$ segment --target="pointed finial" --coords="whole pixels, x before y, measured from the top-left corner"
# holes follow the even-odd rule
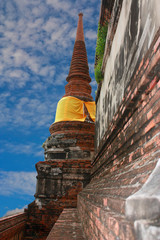
[[[83,15],[80,11],[79,16],[77,30],[76,38],[74,46],[72,58],[69,73],[66,79],[68,83],[65,87],[65,96],[72,96],[77,97],[86,101],[93,101],[93,99],[91,95],[91,85],[90,87],[89,83],[91,80],[89,73],[89,69],[88,64],[87,55],[84,38],[83,29]]]
[[[83,20],[82,16],[83,18],[83,13],[81,12],[78,14],[79,18],[78,23],[76,36],[76,40],[74,41],[82,40],[80,41],[84,41],[83,25]]]

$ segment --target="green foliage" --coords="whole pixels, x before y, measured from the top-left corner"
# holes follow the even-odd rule
[[[99,59],[97,64],[95,68],[95,78],[98,84],[99,83],[101,83],[99,82],[103,79],[103,75],[101,70],[102,64],[102,62],[103,58],[102,58],[100,59]]]
[[[97,63],[95,69],[95,78],[97,82],[97,83],[101,83],[100,82],[103,78],[102,70],[101,72],[103,58],[105,47],[106,38],[108,27],[107,22],[105,25],[101,26],[99,22],[98,27],[97,40],[96,53]]]

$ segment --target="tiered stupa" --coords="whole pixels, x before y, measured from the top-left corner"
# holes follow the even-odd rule
[[[76,207],[77,203],[77,195],[90,180],[90,171],[94,150],[95,104],[91,95],[91,87],[89,84],[91,80],[89,74],[89,70],[83,30],[83,14],[79,13],[79,18],[76,37],[70,69],[67,79],[67,84],[65,88],[65,96],[58,102],[55,121],[50,127],[51,136],[47,139],[43,145],[45,152],[45,161],[39,162],[36,165],[38,175],[37,178],[37,185],[35,197],[35,201],[29,205],[28,212],[28,223],[27,232],[28,236],[43,237],[47,236],[48,233],[64,208]]]

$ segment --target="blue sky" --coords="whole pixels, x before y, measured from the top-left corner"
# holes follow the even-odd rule
[[[68,74],[74,43],[78,18],[78,14],[81,10],[84,15],[83,20],[86,46],[90,71],[92,91],[93,98],[97,85],[94,79],[94,64],[97,28],[100,9],[100,0],[34,0],[1,0],[0,3],[0,164],[0,217],[4,216],[7,212],[12,213],[22,208],[34,200],[36,177],[35,164],[44,159],[42,145],[49,135],[49,127],[54,120],[57,102],[65,93],[64,87],[66,83],[66,78]]]

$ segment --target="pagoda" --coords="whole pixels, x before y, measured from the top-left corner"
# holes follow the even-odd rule
[[[65,94],[58,103],[57,106],[55,121],[49,128],[51,134],[43,144],[45,159],[45,161],[41,161],[36,164],[37,176],[37,184],[35,196],[35,201],[28,206],[27,215],[28,213],[27,232],[27,236],[37,239],[45,239],[52,227],[57,220],[64,208],[73,208],[77,206],[77,194],[89,183],[90,179],[91,162],[93,158],[94,152],[95,108],[95,103],[91,95],[91,89],[88,63],[83,30],[83,14],[80,12],[78,23],[76,36],[71,63],[69,73],[66,79],[68,82],[65,87]]]

